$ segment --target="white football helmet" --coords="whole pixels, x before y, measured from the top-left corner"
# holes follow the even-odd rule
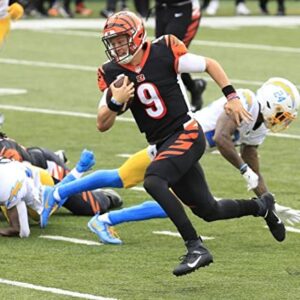
[[[296,118],[298,109],[300,104],[300,97],[299,92],[295,85],[288,80],[283,78],[275,77],[265,82],[262,87],[258,89],[256,94],[259,102],[261,106],[261,112],[264,118],[264,122],[267,128],[274,132],[278,132],[283,130],[287,128],[290,123]]]

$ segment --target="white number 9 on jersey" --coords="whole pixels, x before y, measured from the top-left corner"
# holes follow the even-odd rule
[[[139,85],[137,89],[137,94],[140,101],[147,107],[145,110],[148,115],[152,118],[156,119],[160,119],[163,118],[167,111],[167,109],[163,100],[161,97],[159,92],[155,85],[154,85],[150,83],[144,83],[140,85]]]

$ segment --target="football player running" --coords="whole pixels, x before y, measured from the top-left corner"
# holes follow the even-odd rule
[[[99,71],[99,87],[103,91],[109,87],[112,92],[112,97],[106,106],[101,107],[98,111],[97,126],[100,131],[106,131],[113,126],[118,112],[122,110],[125,103],[134,97],[130,108],[141,132],[145,133],[148,143],[156,146],[157,154],[146,170],[144,181],[144,186],[149,194],[159,203],[177,228],[183,239],[187,248],[187,254],[183,256],[182,262],[174,269],[173,274],[179,276],[190,273],[201,267],[209,265],[213,260],[212,256],[199,237],[178,199],[190,207],[194,214],[208,221],[233,218],[251,215],[264,217],[271,232],[276,240],[281,241],[285,239],[285,227],[275,212],[273,195],[266,193],[259,198],[250,200],[227,200],[216,201],[211,194],[205,180],[203,170],[198,162],[205,150],[206,142],[202,128],[194,118],[190,116],[184,95],[178,82],[178,75],[182,72],[207,72],[221,88],[226,98],[225,110],[239,126],[241,121],[252,121],[251,114],[244,108],[235,90],[229,81],[223,69],[215,60],[201,56],[188,53],[183,43],[173,36],[164,36],[151,43],[146,40],[146,33],[142,20],[132,13],[128,12],[120,12],[108,18],[104,28],[103,41],[110,61],[102,66]],[[57,188],[48,199],[47,206],[51,207],[56,203],[55,199],[63,198]],[[126,76],[122,87],[118,88],[113,84],[117,77],[122,74]],[[100,184],[87,175],[83,180],[86,186]],[[77,182],[65,184],[69,190],[78,187]],[[45,212],[45,218],[50,212],[49,208]],[[169,189],[173,190],[175,196]]]
[[[277,132],[286,129],[296,117],[299,104],[299,93],[294,84],[283,78],[271,78],[255,93],[248,89],[238,89],[237,91],[244,106],[249,112],[253,113],[254,119],[250,124],[242,121],[240,127],[230,120],[227,122],[233,126],[225,126],[222,121],[227,116],[224,110],[225,97],[223,97],[215,101],[194,115],[203,128],[206,139],[206,150],[210,152],[226,142],[225,151],[229,151],[240,163],[234,165],[246,181],[248,190],[252,189],[258,197],[269,191],[261,173],[257,149],[264,141],[268,131]],[[113,170],[99,170],[72,184],[74,189],[65,185],[57,188],[58,199],[70,197],[73,192],[80,192],[86,189],[106,187],[129,188],[143,182],[145,172],[151,161],[155,156],[155,147],[150,146],[138,152],[125,161],[120,168]],[[142,204],[120,210],[114,211],[93,217],[88,224],[92,232],[96,233],[102,242],[113,244],[123,244],[120,239],[111,234],[109,227],[125,222],[146,220],[153,218],[166,218],[166,214],[156,201],[147,201]],[[300,211],[276,203],[275,207],[280,218],[292,225],[300,221]],[[107,106],[105,95],[100,102],[99,106]],[[215,133],[222,131],[222,139],[215,138]],[[241,156],[238,155],[237,146],[241,149]],[[244,166],[241,173],[240,166]]]
[[[237,92],[244,106],[253,116],[254,120],[248,123],[242,121],[239,127],[224,111],[225,98],[223,97],[213,102],[208,106],[194,114],[195,119],[199,122],[204,131],[206,139],[206,150],[209,151],[218,148],[225,159],[229,161],[240,173],[246,181],[248,191],[252,190],[258,197],[269,191],[260,170],[260,164],[257,150],[266,138],[268,131],[275,133],[286,129],[297,116],[300,100],[299,92],[294,84],[283,78],[270,78],[255,93],[248,89],[238,89]],[[103,243],[122,244],[121,240],[110,234],[108,228],[124,222],[139,221],[154,218],[163,218],[167,216],[163,209],[154,201],[147,201],[142,204],[96,216],[91,219],[88,225],[91,230],[96,233]],[[134,154],[119,168],[113,181],[122,181],[122,187],[128,188],[134,186],[143,181],[145,170],[155,156],[155,147],[150,147]],[[275,207],[280,218],[292,225],[300,221],[300,212],[289,207],[283,206],[276,203]],[[236,151],[239,145],[241,155]],[[103,99],[99,105],[105,105]]]

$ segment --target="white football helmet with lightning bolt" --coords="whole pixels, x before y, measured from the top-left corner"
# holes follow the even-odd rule
[[[259,102],[261,106],[261,112],[264,118],[264,122],[267,128],[274,132],[278,132],[283,130],[287,128],[290,123],[297,117],[297,113],[300,103],[300,97],[299,92],[296,86],[287,79],[277,77],[273,77],[264,83],[261,88],[258,89],[256,94]]]

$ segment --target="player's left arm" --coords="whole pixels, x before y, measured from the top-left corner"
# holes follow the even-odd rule
[[[252,120],[252,116],[243,106],[234,88],[231,84],[228,77],[223,68],[217,61],[211,58],[201,56],[190,53],[184,52],[183,46],[179,43],[173,42],[172,50],[175,57],[175,67],[179,73],[207,72],[210,76],[218,85],[222,90],[228,101],[226,102],[225,110],[228,114],[232,114],[237,125],[240,125],[241,120],[248,121]]]

